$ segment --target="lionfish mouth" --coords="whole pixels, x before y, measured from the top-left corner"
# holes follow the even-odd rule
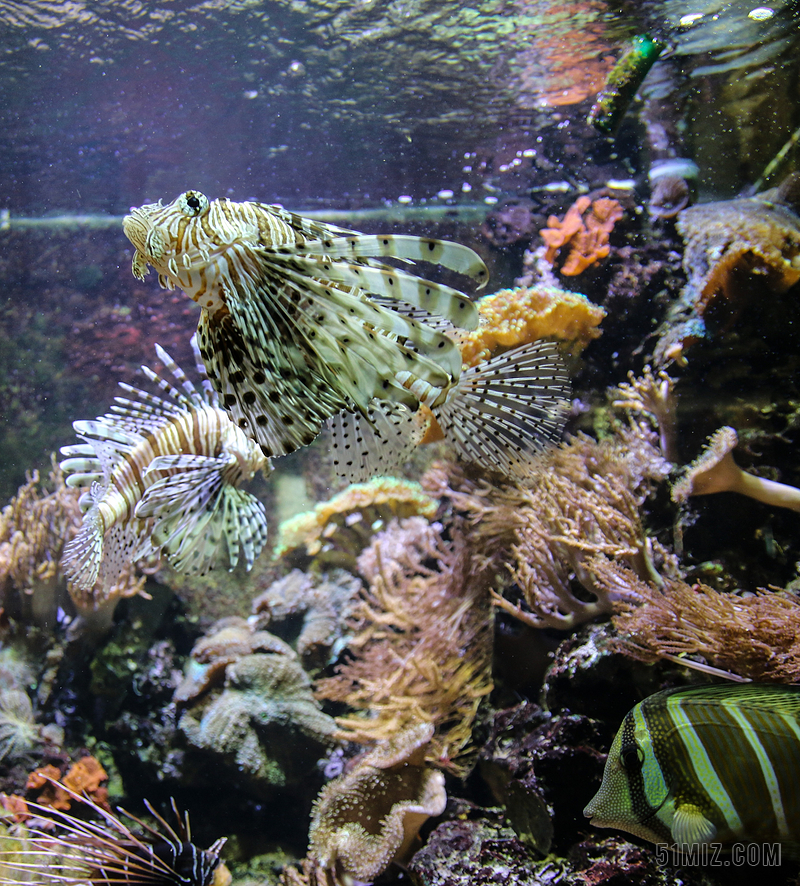
[[[205,851],[192,843],[188,814],[180,815],[173,800],[172,809],[178,823],[174,829],[146,800],[145,805],[158,824],[154,828],[120,808],[119,813],[142,829],[136,833],[114,813],[104,809],[87,796],[78,794],[59,783],[59,787],[69,793],[73,800],[88,807],[99,817],[99,821],[85,821],[67,812],[35,803],[27,803],[28,809],[38,818],[44,820],[41,828],[29,827],[26,835],[8,833],[0,838],[0,867],[3,871],[2,883],[6,886],[36,883],[40,886],[118,886],[230,886],[230,872],[218,856],[227,838],[221,838]],[[56,824],[56,835],[48,821]]]

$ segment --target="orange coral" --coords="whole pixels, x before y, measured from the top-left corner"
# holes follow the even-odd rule
[[[27,803],[23,797],[15,794],[10,795],[2,794],[0,797],[0,804],[5,811],[13,816],[16,822],[21,822],[26,820],[33,814],[29,811]]]
[[[99,785],[109,777],[97,759],[92,756],[86,756],[72,764],[64,777],[56,765],[48,764],[29,773],[25,790],[43,789],[37,800],[39,804],[61,810],[69,810],[73,798],[68,791],[78,794],[87,794],[99,805],[107,808],[107,789]],[[62,788],[58,781],[67,789]]]
[[[551,215],[548,220],[548,227],[539,231],[546,245],[545,259],[552,264],[558,252],[568,245],[569,250],[560,272],[566,276],[576,276],[600,259],[609,256],[609,236],[615,224],[623,215],[622,207],[617,200],[605,196],[594,200],[587,196],[580,196],[568,210],[563,220]]]
[[[458,340],[465,366],[474,366],[491,358],[499,348],[511,348],[545,338],[574,342],[579,351],[600,334],[598,327],[605,315],[605,310],[589,301],[584,295],[546,286],[504,289],[480,299],[477,304],[480,320],[478,330],[460,334]]]

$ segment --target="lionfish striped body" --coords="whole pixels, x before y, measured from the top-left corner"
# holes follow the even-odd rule
[[[349,479],[361,479],[397,463],[419,440],[419,420],[414,418],[421,405],[433,411],[444,426],[459,427],[465,409],[469,431],[452,435],[470,457],[486,458],[491,466],[505,471],[560,432],[566,381],[553,351],[530,349],[462,377],[461,355],[451,328],[473,329],[479,320],[475,305],[458,290],[417,277],[407,268],[417,261],[436,263],[484,283],[488,276],[484,263],[472,250],[451,242],[401,235],[367,235],[305,219],[274,206],[209,199],[190,190],[168,205],[149,204],[133,210],[124,220],[124,231],[135,247],[133,274],[140,279],[154,266],[164,288],[182,287],[202,308],[198,329],[200,351],[212,382],[237,425],[259,443],[267,456],[285,454],[312,441],[326,420],[333,420],[335,447],[342,446],[341,473]],[[378,258],[397,258],[403,267],[388,265]],[[347,454],[354,444],[360,452],[355,460]]]
[[[229,568],[234,568],[242,551],[249,570],[266,541],[266,522],[263,504],[238,486],[269,465],[261,452],[231,421],[203,374],[203,389],[200,393],[162,348],[156,345],[157,354],[180,388],[143,366],[141,371],[167,395],[165,399],[123,383],[121,387],[135,399],[117,397],[111,413],[92,421],[77,421],[73,426],[85,444],[64,447],[61,452],[68,457],[61,465],[70,486],[91,487],[81,500],[85,512],[81,531],[66,547],[62,566],[69,580],[81,590],[90,590],[100,578],[106,587],[111,586],[127,563],[162,553],[180,573],[203,573],[214,567],[226,550]]]
[[[158,822],[158,830],[122,810],[118,811],[138,825],[142,832],[138,835],[117,816],[99,806],[87,797],[74,794],[73,799],[89,806],[101,818],[101,822],[88,822],[63,811],[33,803],[27,803],[28,810],[43,821],[53,820],[58,830],[31,828],[19,835],[9,834],[0,839],[0,886],[14,886],[31,882],[44,886],[216,886],[230,886],[231,875],[219,856],[226,838],[218,839],[207,851],[192,843],[188,815],[181,818],[173,802],[177,825],[174,829],[145,801],[148,810]]]
[[[669,690],[655,694],[634,707],[623,722],[610,751],[601,788],[583,812],[598,827],[618,827],[652,842],[693,845],[711,842],[780,842],[791,854],[800,850],[800,686],[769,684],[736,684]]]

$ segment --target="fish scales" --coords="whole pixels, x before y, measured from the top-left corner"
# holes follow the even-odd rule
[[[665,691],[645,699],[627,715],[610,750],[601,788],[584,811],[597,827],[618,827],[652,842],[695,845],[715,841],[725,845],[737,842],[780,842],[795,857],[800,848],[800,687],[772,684],[747,684],[697,687]]]
[[[178,571],[204,572],[214,567],[226,549],[231,569],[236,565],[242,550],[249,569],[266,541],[265,509],[255,498],[237,487],[269,465],[261,452],[230,419],[204,376],[200,393],[164,350],[156,346],[159,357],[179,387],[142,366],[143,373],[167,395],[168,400],[124,383],[120,386],[132,397],[117,397],[110,413],[93,421],[77,421],[73,427],[85,443],[62,448],[68,486],[90,487],[80,500],[85,511],[82,531],[66,546],[63,563],[66,577],[80,590],[90,591],[100,577],[105,587],[115,582],[126,562],[163,553]]]
[[[371,400],[389,401],[417,409],[420,401],[396,377],[403,370],[443,391],[453,385],[461,371],[458,349],[447,335],[370,298],[374,296],[407,302],[442,314],[465,328],[475,328],[478,313],[470,299],[453,288],[419,278],[415,261],[439,263],[485,284],[488,274],[482,260],[469,248],[443,241],[399,235],[368,235],[308,220],[280,208],[254,202],[210,201],[197,191],[188,191],[169,204],[148,204],[133,210],[124,220],[124,231],[135,247],[133,274],[142,279],[151,265],[165,288],[180,287],[203,308],[198,330],[201,353],[212,383],[238,426],[259,443],[266,455],[282,455],[307,444],[317,435],[324,421],[344,409],[367,415]],[[399,259],[404,267],[393,267],[375,257]]]

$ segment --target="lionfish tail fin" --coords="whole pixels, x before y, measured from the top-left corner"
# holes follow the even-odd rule
[[[533,342],[519,347],[463,372],[454,395],[432,410],[445,436],[463,458],[517,479],[528,480],[531,475],[534,455],[559,440],[565,423],[570,389],[569,379],[556,345],[549,342]]]

